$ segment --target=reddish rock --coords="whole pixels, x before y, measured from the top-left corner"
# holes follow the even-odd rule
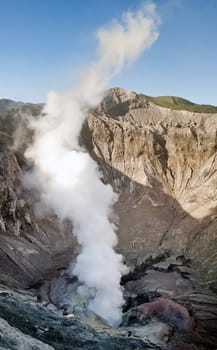
[[[172,300],[161,298],[157,300],[149,303],[142,304],[137,307],[137,311],[141,312],[148,316],[152,317],[154,316],[157,318],[173,327],[177,332],[178,337],[181,338],[177,342],[177,346],[179,346],[175,348],[180,350],[191,349],[185,345],[183,342],[187,341],[189,343],[206,345],[212,347],[214,344],[202,338],[196,330],[196,325],[194,319],[190,315],[187,309],[183,306],[172,301]]]
[[[194,321],[189,314],[188,310],[183,306],[176,303],[168,299],[161,298],[157,300],[149,303],[142,304],[137,307],[138,310],[143,312],[151,316],[155,316],[163,320],[174,327],[178,330],[184,332],[188,332],[194,329],[195,325]]]

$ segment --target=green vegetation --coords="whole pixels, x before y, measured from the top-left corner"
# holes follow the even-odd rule
[[[141,97],[143,97],[156,104],[160,106],[172,109],[179,110],[186,110],[197,113],[217,113],[217,106],[208,105],[202,104],[196,104],[185,99],[179,97],[169,96],[165,96],[153,97],[141,94],[138,95]]]
[[[137,96],[144,98],[152,102],[157,105],[175,110],[185,110],[197,113],[217,113],[217,106],[202,104],[196,104],[192,102],[180,97],[168,96],[162,96],[154,97],[142,94],[137,94]],[[7,110],[18,107],[18,106],[22,106],[22,110],[29,107],[33,107],[37,108],[38,107],[42,108],[44,104],[36,104],[17,102],[11,100],[5,99],[0,99],[0,111]]]
[[[14,101],[7,99],[0,99],[0,111],[2,111],[12,108],[16,103]]]

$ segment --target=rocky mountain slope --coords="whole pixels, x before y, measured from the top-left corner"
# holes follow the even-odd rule
[[[116,88],[108,91],[101,105],[91,110],[81,132],[80,142],[98,163],[102,173],[102,181],[112,184],[119,197],[114,209],[114,219],[119,225],[119,241],[118,250],[123,254],[127,264],[135,269],[122,280],[126,301],[123,329],[113,330],[92,314],[86,314],[79,303],[81,309],[70,311],[69,296],[77,282],[67,274],[67,269],[76,256],[78,247],[72,234],[73,224],[68,221],[60,222],[53,213],[37,210],[38,194],[27,191],[22,184],[22,173],[32,165],[25,162],[24,151],[32,136],[28,128],[29,117],[37,118],[43,106],[37,105],[4,102],[0,111],[0,285],[0,328],[3,335],[0,341],[0,349],[69,349],[140,349],[145,348],[170,349],[196,349],[217,348],[216,334],[217,306],[217,194],[216,190],[217,176],[216,146],[217,142],[217,114],[193,113],[189,111],[168,109],[157,105],[142,95]],[[155,324],[141,318],[141,306],[157,300],[165,311],[162,315],[157,308],[154,314]],[[181,314],[179,319],[187,319],[188,327],[181,328],[180,321],[171,321],[173,312]],[[152,313],[144,305],[145,315],[153,319]],[[151,335],[150,329],[155,329],[157,336]],[[22,313],[25,321],[21,321],[18,315]],[[167,304],[168,298],[177,305]],[[12,340],[13,327],[17,329]],[[186,309],[178,309],[180,304]],[[71,321],[71,313],[76,316]],[[76,335],[81,331],[82,337]],[[196,322],[193,327],[193,318]],[[137,326],[131,327],[134,322]]]
[[[100,164],[106,181],[113,184],[114,188],[121,194],[116,207],[120,220],[120,249],[132,252],[134,248],[137,256],[140,249],[142,255],[153,254],[165,249],[187,254],[194,261],[200,262],[210,280],[216,280],[216,249],[217,245],[216,224],[217,213],[216,209],[217,191],[216,193],[217,175],[216,149],[217,141],[216,131],[217,123],[217,114],[199,114],[186,111],[178,111],[160,107],[148,101],[143,97],[118,89],[113,89],[104,100],[101,106],[90,114],[84,133],[87,147]]]

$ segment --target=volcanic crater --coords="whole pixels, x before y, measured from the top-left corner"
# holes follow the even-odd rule
[[[90,109],[80,135],[80,144],[98,164],[103,182],[111,185],[118,196],[111,219],[118,227],[118,243],[117,252],[121,253],[130,271],[121,278],[124,300],[122,323],[116,328],[112,328],[101,318],[87,308],[88,300],[76,291],[81,285],[70,269],[79,252],[79,246],[73,236],[73,223],[68,220],[61,222],[53,212],[40,209],[38,193],[25,189],[22,184],[22,174],[32,166],[24,157],[25,150],[32,141],[32,133],[28,127],[29,116],[37,118],[42,109],[43,105],[23,104],[5,100],[0,109],[0,298],[0,349],[127,349],[193,349],[217,349],[217,163],[217,113],[196,113],[184,110],[176,110],[158,106],[143,95],[117,88],[108,90],[100,106]]]

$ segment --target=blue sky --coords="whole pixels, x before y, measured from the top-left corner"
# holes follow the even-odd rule
[[[44,102],[49,89],[60,90],[68,88],[72,83],[77,70],[87,65],[95,56],[96,43],[94,35],[96,29],[114,18],[119,19],[123,11],[137,9],[142,1],[131,0],[0,0],[0,97],[32,102]],[[217,0],[155,0],[162,21],[159,39],[133,66],[129,67],[111,82],[111,86],[120,86],[127,89],[150,95],[171,95],[180,96],[199,103],[208,103],[217,105]]]

